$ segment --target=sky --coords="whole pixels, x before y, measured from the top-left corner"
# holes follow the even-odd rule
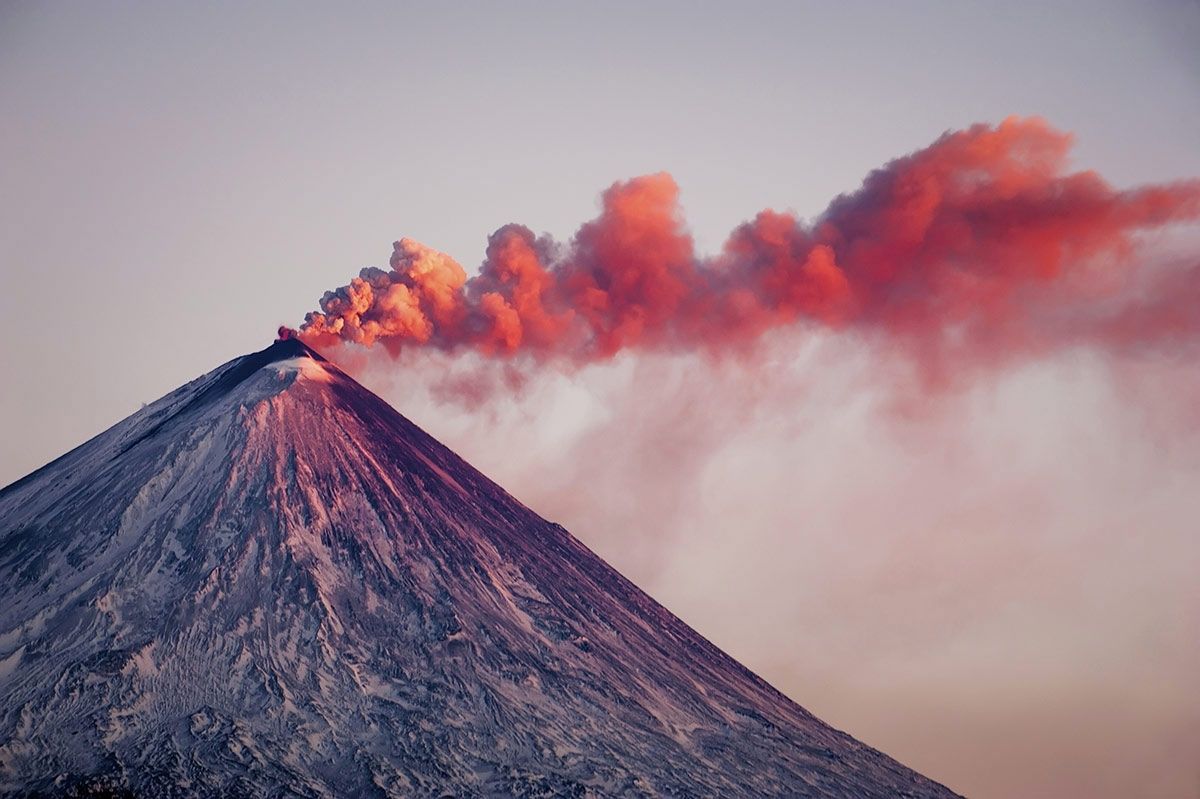
[[[769,207],[812,219],[876,168],[973,124],[1034,115],[1073,135],[1072,169],[1094,169],[1118,189],[1200,177],[1200,8],[1194,3],[641,4],[46,4],[0,3],[0,312],[9,332],[0,348],[0,484],[15,480],[182,383],[228,359],[261,348],[364,266],[386,267],[394,241],[407,236],[452,256],[471,274],[482,263],[489,233],[512,221],[567,242],[612,183],[663,170],[672,174],[697,252],[718,254],[731,230]],[[1195,534],[1200,463],[1194,352],[1127,357],[1071,347],[1004,366],[934,396],[897,397],[886,380],[893,353],[829,331],[784,328],[765,336],[751,357],[715,361],[693,352],[633,352],[575,370],[536,370],[520,390],[468,404],[437,391],[448,372],[472,366],[473,353],[393,361],[376,349],[353,362],[357,377],[542,514],[561,523],[690,624],[820,717],[964,794],[979,797],[1194,797],[1200,794],[1200,542]],[[1147,251],[1167,261],[1197,253],[1195,229],[1153,236]]]

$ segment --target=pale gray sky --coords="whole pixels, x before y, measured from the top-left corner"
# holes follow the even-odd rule
[[[1122,185],[1200,176],[1200,7],[1195,3],[685,3],[525,4],[3,2],[0,9],[0,312],[8,333],[0,352],[0,483],[9,483],[218,362],[267,345],[278,323],[297,323],[322,293],[365,266],[385,263],[393,240],[407,235],[452,254],[471,270],[481,259],[487,233],[512,220],[563,237],[595,212],[597,192],[616,180],[663,169],[675,175],[699,247],[715,251],[732,227],[766,206],[813,215],[872,168],[974,122],[1035,113],[1077,135],[1076,162]],[[693,624],[814,711],[971,796],[1066,796],[1195,796],[1200,777],[1200,708],[1165,687],[1200,659],[1182,631],[1159,646],[1150,620],[1172,607],[1186,625],[1200,620],[1195,589],[1171,568],[1196,564],[1184,478],[1197,475],[1194,441],[1157,450],[1122,412],[1098,400],[1082,418],[1118,427],[1131,460],[1109,463],[1093,451],[1087,480],[1064,472],[1080,464],[1082,433],[1062,432],[1074,408],[1110,390],[1096,372],[1080,377],[1017,375],[1003,385],[1046,425],[1018,436],[1024,416],[1011,410],[984,425],[976,411],[953,430],[973,455],[910,470],[902,442],[870,447],[865,420],[843,416],[825,432],[778,437],[768,415],[740,432],[716,435],[703,462],[680,476],[679,496],[660,500],[653,517],[688,543],[659,548],[632,544],[637,516],[586,502],[557,503],[538,464],[639,423],[622,417],[620,373],[555,386],[485,424],[421,399],[420,389],[377,374],[373,386],[534,505],[557,517]],[[868,472],[878,497],[929,497],[908,515],[917,541],[964,508],[1009,507],[1035,474],[1058,488],[1038,516],[990,515],[969,553],[1071,569],[1072,540],[1099,559],[1065,578],[1087,585],[1067,600],[1017,607],[1058,583],[1052,573],[989,583],[983,598],[953,579],[974,614],[944,616],[943,600],[912,585],[946,578],[900,557],[901,587],[849,574],[827,586],[815,576],[868,552],[915,551],[875,531],[860,551],[819,530],[880,525],[853,491],[799,492],[825,526],[789,539],[810,588],[793,587],[762,558],[798,495],[774,477],[740,485],[728,471],[740,456],[817,482]],[[1096,515],[1158,520],[1164,558],[1131,562],[1120,535],[1103,537]],[[897,625],[873,600],[955,629],[913,653],[887,636]],[[723,535],[745,508],[710,506],[714,479],[771,506],[742,538]],[[1028,470],[991,471],[985,446],[1014,437],[1025,444]],[[994,674],[979,665],[1050,641],[1049,660]],[[1104,586],[1126,565],[1142,602],[1123,616]],[[648,503],[616,465],[584,478]],[[588,422],[559,421],[552,435],[531,433],[533,412],[571,415],[577,405]],[[887,679],[836,660],[856,654],[888,664]],[[1115,614],[1113,644],[1083,622],[1099,612]],[[814,474],[805,447],[839,454]],[[1090,705],[1104,695],[1126,716],[1106,718]],[[1126,726],[1129,739],[1091,734],[1105,723]],[[944,508],[936,501],[947,480],[962,491]],[[524,461],[500,457],[531,434]],[[1101,655],[1115,665],[1101,675],[1091,669]],[[838,600],[850,585],[864,588],[853,602]],[[1076,513],[1104,493],[1112,504]],[[914,730],[913,713],[937,722]],[[1035,532],[1062,528],[1049,544]]]

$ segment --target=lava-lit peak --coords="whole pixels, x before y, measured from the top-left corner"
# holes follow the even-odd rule
[[[285,341],[297,338],[297,331],[286,325],[279,325],[277,332],[277,341]]]
[[[607,794],[795,796],[821,794],[866,799],[953,799],[955,794],[814,719],[641,592],[560,527],[543,520],[297,339],[284,339],[216,368],[0,493],[0,657],[0,795],[162,794],[173,790],[203,799],[231,795],[449,795],[504,796]]]

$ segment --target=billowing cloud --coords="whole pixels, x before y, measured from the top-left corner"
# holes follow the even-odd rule
[[[542,514],[556,519],[722,646],[814,711],[955,786],[990,785],[997,796],[1180,795],[1190,774],[1179,768],[1200,741],[1200,704],[1189,689],[1197,669],[1196,502],[1200,333],[1200,181],[1117,189],[1095,173],[1069,169],[1071,138],[1038,120],[1015,119],[946,134],[928,147],[882,166],[812,220],[766,209],[735,229],[715,255],[697,254],[671,176],[661,173],[614,184],[602,194],[599,214],[561,243],[513,223],[494,232],[473,278],[445,255],[403,240],[389,271],[371,270],[327,295],[299,332]]]
[[[602,194],[602,211],[562,245],[513,223],[492,233],[479,273],[472,278],[449,256],[406,238],[396,243],[389,270],[367,268],[348,284],[326,293],[298,333],[314,346],[383,344],[393,354],[416,347],[471,351],[524,363],[586,364],[606,360],[623,351],[746,351],[772,329],[812,327],[874,336],[911,360],[926,387],[945,385],[975,370],[1076,346],[1128,349],[1158,347],[1164,342],[1191,347],[1200,332],[1194,305],[1200,290],[1200,258],[1163,273],[1139,258],[1143,235],[1174,223],[1200,220],[1200,180],[1118,190],[1093,171],[1068,171],[1071,137],[1036,119],[1015,119],[946,134],[925,149],[892,161],[869,175],[858,190],[836,198],[818,218],[808,223],[789,213],[766,210],[734,230],[718,255],[698,256],[680,210],[678,186],[663,172],[616,183]]]

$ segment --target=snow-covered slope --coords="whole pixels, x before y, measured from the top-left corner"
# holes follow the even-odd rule
[[[946,797],[954,794],[814,718],[671,615],[555,524],[543,520],[302,343],[290,340],[216,368],[0,493],[0,793],[128,790],[142,796],[723,796]]]

